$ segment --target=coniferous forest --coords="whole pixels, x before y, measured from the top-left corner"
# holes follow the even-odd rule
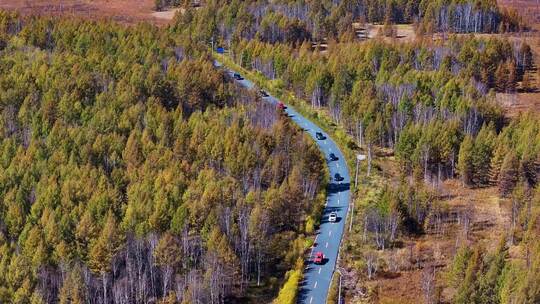
[[[296,303],[305,259],[323,214],[328,176],[325,159],[311,138],[272,105],[263,101],[258,93],[239,87],[225,70],[216,67],[211,46],[223,47],[228,60],[278,93],[295,98],[316,119],[323,116],[341,131],[338,142],[347,155],[366,154],[361,187],[354,188],[355,220],[342,243],[339,266],[343,274],[343,297],[352,303],[384,303],[384,289],[370,283],[416,271],[421,286],[415,298],[422,303],[540,303],[540,117],[533,111],[510,117],[495,96],[517,94],[537,69],[534,53],[528,41],[509,37],[529,28],[516,12],[498,6],[496,0],[254,0],[200,1],[194,9],[189,1],[155,1],[158,10],[182,6],[170,24],[160,27],[145,22],[127,26],[108,20],[90,20],[73,17],[26,16],[0,10],[0,303]],[[464,192],[493,191],[490,201],[504,216],[505,233],[480,239],[474,235],[474,199],[462,211],[445,202],[450,195],[440,189],[454,179]],[[452,239],[452,248],[442,253],[448,263],[433,263],[434,258],[418,255],[406,244],[431,237]],[[414,29],[415,39],[404,42],[384,33],[406,23]],[[382,25],[381,36],[360,40],[356,29],[367,24]],[[336,281],[328,295],[328,303],[338,303]],[[406,253],[400,262],[396,252]]]
[[[306,217],[318,218],[323,172],[321,156],[310,140],[272,107],[258,100],[255,95],[239,91],[198,47],[149,25],[128,28],[108,22],[90,22],[67,19],[23,18],[3,12],[0,16],[0,97],[1,121],[0,220],[0,303],[145,303],[168,296],[187,303],[216,303],[244,295],[250,283],[277,287],[278,278],[295,264],[303,252]]]

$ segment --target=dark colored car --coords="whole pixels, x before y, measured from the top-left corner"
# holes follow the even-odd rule
[[[316,138],[319,140],[324,140],[325,138],[325,136],[320,132],[316,132]]]
[[[313,263],[315,264],[319,264],[319,265],[323,263],[324,259],[324,254],[321,252],[316,252],[313,259]]]
[[[259,91],[259,92],[262,98],[263,97],[269,97],[269,95],[266,91],[262,90]]]
[[[334,179],[337,181],[342,181],[345,179],[338,173],[337,172],[334,176]]]
[[[233,76],[234,79],[237,80],[243,80],[244,78],[238,73],[234,73]]]
[[[334,153],[330,153],[329,156],[330,161],[336,161],[340,159],[334,154]]]

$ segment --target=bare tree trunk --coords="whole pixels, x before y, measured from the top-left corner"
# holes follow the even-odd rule
[[[102,272],[103,296],[103,303],[106,304],[108,303],[107,296],[107,276],[106,272]]]
[[[370,143],[367,144],[368,148],[368,163],[367,174],[365,174],[369,177],[370,176],[372,160],[372,144]]]
[[[428,304],[432,304],[436,303],[435,294],[436,276],[436,272],[435,267],[431,266],[432,267],[425,267],[423,272],[422,275],[422,290],[424,293],[424,299],[425,299],[424,303]]]
[[[260,286],[261,272],[261,263],[262,259],[261,255],[261,251],[262,250],[258,249],[257,258],[257,286]]]

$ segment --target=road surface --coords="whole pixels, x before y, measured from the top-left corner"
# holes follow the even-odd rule
[[[292,108],[289,105],[285,111],[294,122],[308,133],[315,141],[326,158],[332,180],[329,184],[327,201],[321,222],[320,228],[316,236],[314,247],[310,254],[309,261],[315,252],[323,252],[325,259],[322,265],[316,265],[309,262],[304,273],[304,280],[301,284],[298,299],[298,303],[314,304],[322,304],[326,303],[326,299],[334,270],[345,225],[345,222],[350,200],[350,178],[345,158],[334,141],[320,128],[312,122],[301,115]],[[254,84],[246,79],[235,81],[247,88],[253,88]],[[328,222],[328,216],[331,212],[337,212],[337,221],[333,223]],[[262,99],[277,105],[278,100],[271,95]],[[317,132],[321,132],[325,136],[325,140],[318,140],[315,136]],[[334,181],[334,176],[337,172],[344,178],[339,182]],[[335,154],[339,159],[336,161],[330,161],[330,153]],[[228,71],[232,77],[233,71]]]

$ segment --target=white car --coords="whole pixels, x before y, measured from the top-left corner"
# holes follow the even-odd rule
[[[331,222],[336,222],[337,218],[337,213],[335,212],[331,212],[328,217],[328,221]]]

